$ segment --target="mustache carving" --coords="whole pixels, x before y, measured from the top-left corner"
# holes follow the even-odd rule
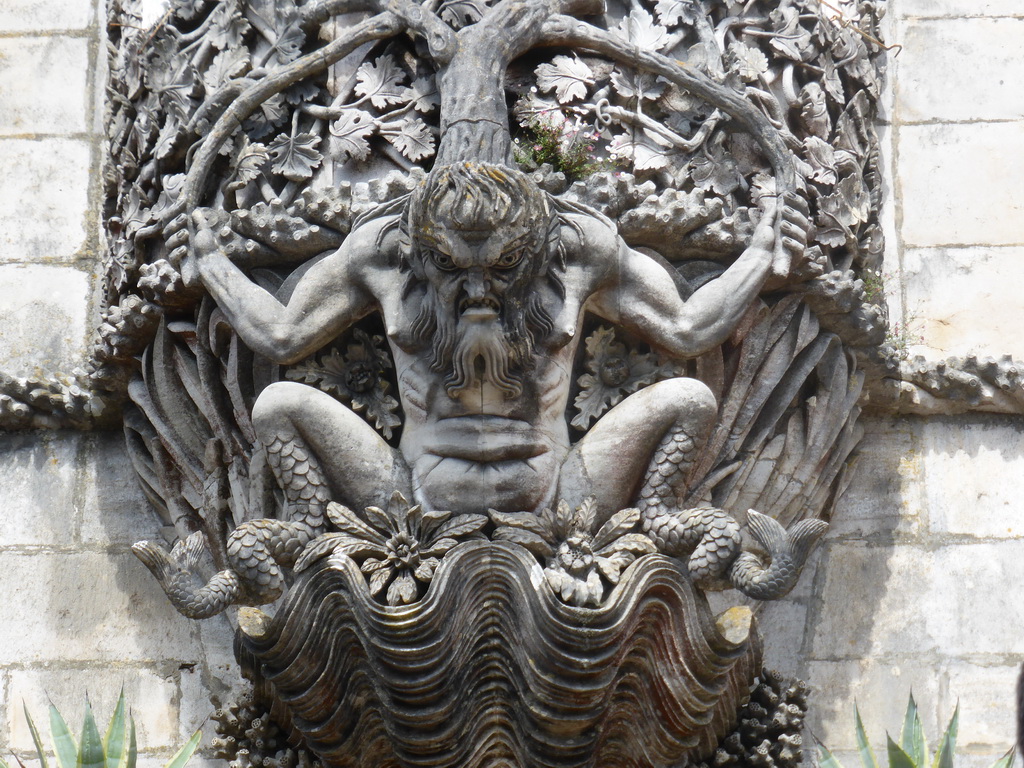
[[[485,383],[492,385],[509,398],[518,397],[522,392],[524,379],[533,369],[537,345],[552,332],[553,321],[537,292],[528,292],[529,298],[524,302],[503,300],[497,317],[487,321],[463,318],[456,308],[441,302],[432,283],[423,282],[424,292],[419,311],[412,325],[412,335],[417,346],[431,352],[430,370],[445,375],[445,390],[450,397],[456,398],[463,392]]]

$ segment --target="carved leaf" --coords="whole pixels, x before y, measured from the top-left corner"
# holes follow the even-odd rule
[[[649,12],[641,8],[636,8],[620,22],[615,31],[623,38],[638,47],[659,50],[669,43],[669,36],[667,30],[656,22]]]
[[[577,57],[557,56],[549,63],[544,63],[537,67],[536,72],[538,86],[544,92],[554,91],[558,101],[563,104],[586,97],[589,85],[594,85],[594,74],[588,65]]]
[[[310,133],[300,133],[296,135],[281,134],[269,145],[268,150],[274,161],[272,167],[274,171],[291,180],[300,181],[311,177],[313,172],[320,164],[323,158],[322,154],[316,149],[321,140],[320,136]]]
[[[453,517],[441,525],[433,535],[439,539],[443,537],[455,537],[464,536],[480,530],[487,524],[487,516],[476,514],[462,514]]]
[[[831,186],[837,182],[836,163],[836,153],[832,146],[816,136],[809,136],[804,139],[805,156],[812,169],[810,177],[812,181]]]
[[[382,55],[373,62],[365,62],[357,69],[355,92],[362,97],[369,98],[372,104],[379,109],[383,109],[392,104],[402,103],[408,100],[407,89],[399,84],[407,77],[390,55]]]
[[[654,100],[660,97],[665,91],[666,85],[665,81],[650,73],[644,72],[640,73],[630,69],[622,70],[616,68],[611,75],[611,82],[616,91],[625,98],[630,99],[636,97],[643,99]]]
[[[237,0],[228,0],[219,4],[211,15],[212,24],[206,38],[213,46],[222,51],[241,46],[245,34],[250,28],[249,22],[241,13],[238,8]]]
[[[732,69],[738,74],[741,79],[747,82],[753,82],[768,71],[768,61],[766,56],[759,50],[741,43],[736,43],[729,47],[729,53],[733,61]]]
[[[633,529],[640,517],[640,510],[633,508],[629,508],[616,513],[604,523],[594,537],[592,545],[595,550],[601,549]]]
[[[237,191],[256,179],[259,175],[260,171],[269,159],[270,155],[264,144],[245,142],[235,162],[234,170],[231,180],[226,187],[228,191]]]
[[[214,91],[230,79],[239,75],[248,69],[250,62],[248,50],[241,48],[233,48],[222,51],[215,56],[209,67],[203,74],[203,81],[208,91]]]
[[[669,156],[671,149],[660,137],[655,138],[644,131],[636,133],[634,137],[623,134],[614,137],[609,146],[609,152],[613,157],[627,161],[637,170],[657,170],[667,167],[670,161]]]
[[[434,153],[435,147],[434,137],[426,124],[419,119],[409,118],[400,123],[396,128],[381,125],[381,134],[402,153],[411,160],[415,162],[430,156]]]
[[[428,113],[440,106],[440,97],[436,85],[436,80],[432,77],[416,78],[412,83],[409,89],[413,108],[417,111],[424,113]]]
[[[287,115],[283,99],[279,93],[260,103],[258,111],[248,118],[244,125],[251,138],[258,139],[265,137],[286,120]]]
[[[271,61],[279,65],[287,64],[298,58],[301,53],[301,49],[305,42],[305,34],[302,30],[300,16],[295,8],[290,7],[278,15],[274,30],[276,37],[272,47]]]
[[[346,109],[330,126],[330,132],[335,138],[333,145],[338,154],[339,160],[343,162],[351,157],[361,161],[368,156],[370,147],[367,139],[375,132],[377,126],[371,115],[363,110],[355,109]]]
[[[695,23],[703,12],[694,0],[659,0],[655,7],[659,21],[666,26],[672,26],[681,23],[691,25]]]

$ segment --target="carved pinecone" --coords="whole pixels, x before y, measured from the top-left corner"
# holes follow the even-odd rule
[[[741,710],[738,728],[723,740],[716,752],[706,761],[692,765],[691,768],[724,768],[732,766],[739,768],[798,768],[803,761],[801,732],[807,709],[808,686],[801,681],[786,681],[776,671],[764,669],[747,705]]]
[[[269,712],[266,708],[256,704],[247,695],[239,701],[217,710],[212,717],[218,737],[212,742],[216,757],[229,762],[229,768],[322,768],[322,763],[307,750],[294,748],[288,745],[286,732],[271,720]]]

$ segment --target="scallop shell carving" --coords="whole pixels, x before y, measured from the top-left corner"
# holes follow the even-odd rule
[[[422,766],[460,768],[581,768],[600,765],[621,768],[666,768],[709,756],[723,737],[732,731],[761,663],[761,647],[753,626],[733,643],[720,632],[706,602],[677,563],[657,554],[639,558],[600,608],[575,608],[559,601],[545,583],[535,559],[518,544],[471,541],[456,548],[444,560],[423,600],[409,606],[389,607],[373,601],[356,564],[344,557],[328,558],[301,575],[275,617],[257,631],[252,621],[241,637],[242,662],[277,719],[320,756],[325,766],[352,768]]]

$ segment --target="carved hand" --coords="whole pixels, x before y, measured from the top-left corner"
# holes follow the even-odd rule
[[[165,230],[165,234],[168,238],[168,246],[173,249],[170,256],[171,263],[181,273],[184,284],[188,287],[198,285],[200,281],[201,263],[211,255],[219,253],[226,254],[227,242],[237,237],[228,227],[229,216],[224,212],[207,209],[195,209],[190,220],[185,213],[172,221]]]
[[[808,217],[808,204],[800,194],[788,193],[784,197],[775,222],[774,256],[772,270],[774,276],[784,278],[789,275],[795,265],[799,265],[802,261],[805,253],[810,223]],[[765,216],[769,215],[770,209],[766,207]]]

